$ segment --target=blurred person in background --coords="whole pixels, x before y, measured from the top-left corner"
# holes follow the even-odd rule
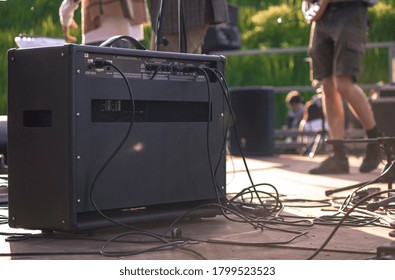
[[[294,90],[289,92],[288,93],[285,99],[288,109],[286,119],[286,128],[289,129],[298,129],[304,113],[304,101],[303,97],[298,91]]]
[[[319,89],[316,94],[312,96],[310,100],[306,102],[304,111],[302,119],[299,125],[299,130],[304,131],[314,131],[316,132],[322,130],[327,130],[327,123],[325,120],[322,105],[322,95]]]

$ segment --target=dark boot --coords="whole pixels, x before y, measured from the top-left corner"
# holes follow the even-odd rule
[[[378,144],[376,143],[369,143],[367,146],[366,153],[362,163],[359,169],[360,173],[367,173],[372,171],[377,168],[380,163],[381,160],[380,155],[380,148]],[[373,129],[369,130],[366,131],[368,138],[371,139],[382,137],[383,133],[380,131],[375,127]]]
[[[331,156],[322,162],[319,167],[311,169],[309,172],[311,174],[348,174],[349,172],[349,166],[348,159],[346,158],[341,158],[333,156]]]
[[[372,171],[377,168],[380,163],[381,159],[380,158],[380,149],[378,145],[376,144],[368,144],[366,153],[362,163],[359,169],[360,173],[367,173]]]

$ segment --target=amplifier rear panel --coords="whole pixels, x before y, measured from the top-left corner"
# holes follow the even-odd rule
[[[179,54],[73,45],[59,47],[10,50],[8,54],[9,62],[9,179],[10,188],[9,201],[11,227],[20,227],[72,231],[86,227],[83,223],[92,223],[91,215],[96,212],[91,200],[103,211],[120,211],[125,214],[124,209],[153,207],[167,205],[162,212],[175,205],[187,208],[197,204],[218,201],[218,190],[225,191],[224,112],[224,94],[216,76],[198,69],[205,67],[221,72],[225,69],[223,57],[183,54]],[[99,61],[109,62],[111,66],[95,67],[93,63]],[[219,168],[210,171],[209,161]],[[129,91],[125,77],[130,85]],[[94,222],[95,226],[103,224]]]

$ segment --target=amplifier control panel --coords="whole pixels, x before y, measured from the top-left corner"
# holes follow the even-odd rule
[[[216,68],[212,63],[214,62],[206,61],[182,60],[171,58],[164,58],[129,56],[102,54],[83,52],[84,69],[80,69],[81,72],[87,76],[105,78],[115,78],[120,77],[120,73],[114,68],[110,66],[100,67],[96,67],[93,63],[97,61],[106,61],[118,67],[127,78],[135,79],[154,80],[185,81],[204,82],[206,77],[204,73],[200,68],[205,67]]]

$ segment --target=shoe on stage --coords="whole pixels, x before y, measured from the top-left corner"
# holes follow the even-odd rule
[[[348,174],[349,172],[349,166],[348,159],[346,158],[339,158],[332,156],[330,157],[329,157],[325,160],[316,168],[311,169],[309,172],[311,174],[317,174],[315,175],[322,174]]]
[[[371,143],[367,145],[367,148],[365,156],[359,170],[362,173],[367,173],[372,171],[376,169],[380,163],[381,162],[380,153],[380,149],[378,145],[376,144],[371,144]]]

